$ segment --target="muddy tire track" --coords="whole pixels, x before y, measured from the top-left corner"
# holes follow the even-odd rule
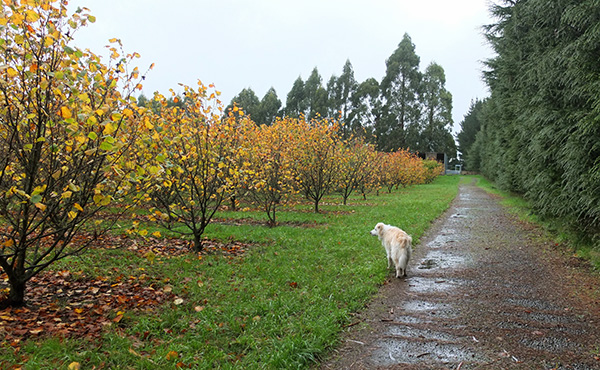
[[[331,359],[321,365],[323,369],[600,369],[600,296],[598,275],[594,275],[585,264],[561,250],[542,236],[541,231],[530,225],[520,222],[498,203],[497,199],[472,184],[460,186],[459,194],[447,212],[435,222],[416,248],[405,279],[394,279],[392,274],[368,308],[355,319],[362,324],[353,326],[344,336],[342,345],[334,351]]]

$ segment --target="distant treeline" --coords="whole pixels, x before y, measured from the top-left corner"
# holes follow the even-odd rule
[[[492,95],[486,100],[474,102],[462,125],[464,130],[459,134],[459,147],[466,161],[466,169],[480,171],[504,189],[522,194],[533,203],[537,212],[544,216],[558,217],[595,237],[600,237],[600,0],[577,1],[530,0],[526,1],[505,1],[491,9],[497,23],[485,27],[485,34],[497,55],[486,63],[487,69],[484,75]]]
[[[413,151],[426,152],[446,152],[450,158],[456,157],[456,146],[451,133],[452,125],[452,95],[445,88],[446,79],[444,69],[436,63],[431,63],[423,73],[419,69],[420,58],[415,52],[415,46],[406,33],[394,52],[386,61],[386,73],[381,82],[372,77],[360,83],[355,79],[353,67],[349,60],[344,64],[341,76],[332,76],[325,86],[316,66],[305,82],[300,76],[295,80],[283,105],[274,88],[269,89],[261,100],[251,88],[244,89],[233,98],[226,111],[236,106],[242,109],[255,123],[271,125],[277,117],[299,118],[302,114],[308,120],[316,117],[338,119],[343,123],[343,135],[348,138],[352,135],[364,137],[367,142],[375,144],[380,151],[394,151],[400,148],[409,148]]]

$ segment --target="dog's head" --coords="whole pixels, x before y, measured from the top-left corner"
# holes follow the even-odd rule
[[[373,230],[370,231],[370,234],[373,236],[380,236],[385,225],[382,223],[378,223]]]

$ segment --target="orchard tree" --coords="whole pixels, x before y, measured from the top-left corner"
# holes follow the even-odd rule
[[[240,174],[236,157],[239,152],[239,144],[238,135],[242,135],[252,122],[245,118],[238,119],[233,112],[221,120],[223,108],[217,98],[218,93],[198,82],[197,90],[184,85],[184,94],[188,102],[183,108],[175,107],[167,107],[167,100],[158,93],[154,98],[162,104],[161,114],[155,119],[156,133],[149,150],[155,152],[156,163],[147,168],[155,178],[150,194],[154,219],[170,230],[193,237],[194,250],[202,251],[202,236],[222,202],[230,196],[235,184],[240,182],[239,178]],[[183,224],[185,229],[179,228]]]
[[[243,169],[247,191],[250,198],[255,204],[262,208],[267,215],[269,226],[277,226],[276,214],[279,208],[291,199],[292,195],[296,193],[296,182],[294,176],[292,156],[290,149],[294,147],[292,134],[290,135],[291,123],[295,120],[287,117],[283,119],[278,118],[272,126],[262,125],[252,132],[253,136],[246,143],[246,147],[243,151],[242,157],[243,163]]]
[[[102,210],[113,203],[120,204],[138,181],[133,162],[124,160],[139,134],[136,118],[141,113],[129,98],[136,88],[141,88],[138,69],[129,70],[128,64],[138,54],[122,55],[119,40],[111,39],[109,66],[102,63],[99,56],[70,45],[73,36],[79,28],[96,19],[82,8],[71,16],[67,16],[66,1],[33,1],[4,1],[0,18],[0,266],[8,278],[10,290],[2,305],[18,306],[24,303],[27,282],[57,260],[82,252],[104,231],[113,224],[109,220],[90,222]]]
[[[292,121],[293,138],[293,155],[295,160],[294,173],[299,182],[298,186],[303,194],[309,199],[313,201],[315,214],[319,212],[319,205],[323,197],[334,189],[339,171],[339,160],[337,156],[338,134],[338,124],[325,119],[315,119],[307,122],[303,119]]]
[[[339,172],[337,190],[342,195],[343,203],[346,206],[348,197],[357,189],[361,189],[364,198],[366,195],[366,189],[369,188],[372,182],[374,169],[373,163],[377,161],[377,154],[373,146],[365,143],[361,138],[353,138],[342,144],[344,145],[338,145]]]
[[[405,188],[409,186],[424,183],[427,176],[427,170],[424,166],[424,161],[416,155],[410,152],[406,149],[400,149],[392,154],[394,165],[394,172],[396,175],[394,180],[397,188],[401,186]]]

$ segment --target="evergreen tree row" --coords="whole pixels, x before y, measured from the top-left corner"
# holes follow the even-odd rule
[[[459,135],[461,150],[466,156],[467,166],[474,170],[480,169],[485,175],[507,190],[521,193],[530,199],[540,214],[560,218],[577,226],[592,235],[600,236],[600,0],[521,0],[505,2],[492,8],[497,23],[486,27],[486,35],[497,55],[488,61],[485,78],[492,95],[477,107],[472,107],[472,123],[463,122],[463,138]],[[477,132],[474,139],[464,128],[473,126]]]
[[[344,65],[340,76],[332,76],[325,85],[316,66],[305,82],[300,76],[296,79],[287,95],[284,107],[276,92],[272,87],[261,100],[251,88],[246,88],[233,98],[228,109],[238,106],[258,124],[272,124],[276,117],[288,116],[296,119],[301,115],[309,119],[318,117],[339,119],[344,125],[342,129],[345,137],[353,135],[364,136],[366,140],[375,144],[380,151],[393,151],[399,148],[409,148],[414,151],[425,152],[445,152],[451,157],[456,157],[456,147],[451,133],[452,123],[452,95],[445,88],[446,79],[444,69],[436,63],[431,63],[423,73],[419,69],[420,59],[409,36],[405,34],[398,47],[386,62],[386,74],[380,82],[372,77],[360,83],[355,79],[353,67],[349,60]]]

